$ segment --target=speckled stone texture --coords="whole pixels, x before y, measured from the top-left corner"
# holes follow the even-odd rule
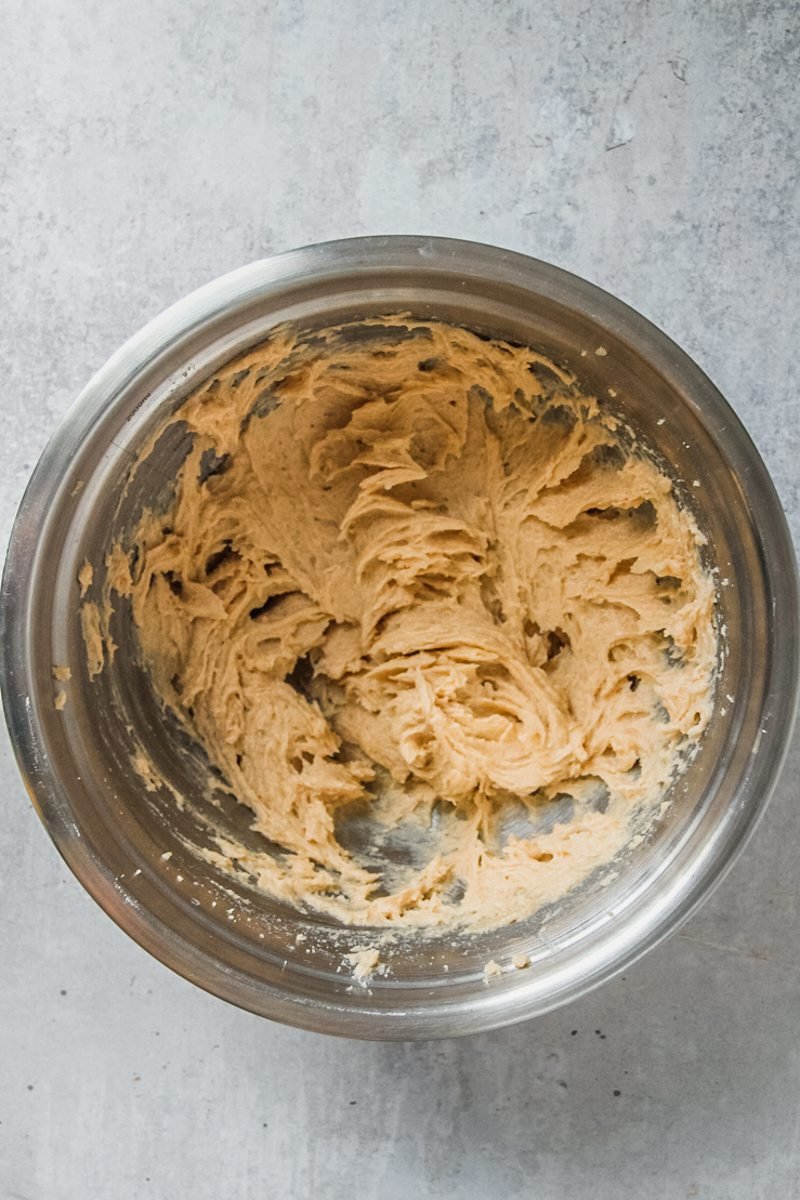
[[[0,83],[0,273],[4,464],[0,485],[3,545],[27,475],[55,424],[93,370],[139,325],[195,286],[248,260],[301,243],[366,232],[435,232],[497,243],[553,261],[617,293],[669,332],[710,374],[745,421],[770,467],[796,535],[800,532],[800,418],[797,304],[800,29],[795,0],[405,1],[106,0],[4,0]],[[106,919],[62,866],[32,811],[4,738],[0,835],[0,1196],[14,1200],[282,1197],[586,1200],[790,1200],[800,1197],[800,966],[798,745],[771,809],[744,858],[690,925],[621,978],[571,1007],[524,1026],[459,1042],[388,1046],[334,1041],[265,1023],[204,995],[151,960]]]

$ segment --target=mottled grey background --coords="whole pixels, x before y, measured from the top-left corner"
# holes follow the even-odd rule
[[[744,419],[771,469],[797,536],[800,531],[800,401],[798,397],[798,130],[799,22],[795,0],[545,0],[541,4],[496,0],[282,0],[4,0],[0,14],[0,263],[3,453],[0,499],[3,544],[30,467],[70,401],[119,342],[169,303],[210,278],[255,257],[313,240],[368,232],[429,232],[486,240],[547,258],[612,290],[661,325],[707,370]],[[329,1040],[268,1024],[204,995],[148,958],[107,920],[65,871],[35,817],[3,740],[0,836],[0,1198],[14,1200],[266,1197],[594,1200],[789,1200],[800,1196],[800,964],[798,755],[748,853],[698,916],[623,979],[536,1023],[460,1042],[384,1046]]]

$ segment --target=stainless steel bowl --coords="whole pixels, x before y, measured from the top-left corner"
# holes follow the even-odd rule
[[[13,742],[34,805],[67,864],[105,911],[150,953],[203,988],[256,1013],[315,1030],[368,1038],[404,1039],[463,1034],[515,1022],[551,1009],[594,987],[660,941],[690,913],[731,865],[763,810],[787,746],[797,694],[798,599],[796,570],[786,523],[765,467],[734,413],[702,372],[663,334],[617,299],[553,266],[487,246],[434,238],[375,237],[316,245],[253,264],[211,283],[170,308],[124,345],[91,381],[56,433],[35,469],[14,526],[3,580],[3,699]],[[556,909],[518,925],[471,937],[448,934],[400,940],[383,954],[391,971],[363,988],[342,970],[343,955],[364,943],[365,930],[342,930],[317,917],[288,910],[203,863],[185,849],[184,838],[203,839],[210,820],[223,820],[246,836],[244,813],[203,811],[192,760],[159,709],[136,662],[130,626],[119,613],[113,635],[121,646],[112,668],[90,683],[80,629],[77,572],[87,558],[100,578],[114,525],[170,485],[184,449],[169,438],[125,494],[129,465],[142,441],[198,381],[285,320],[307,327],[392,310],[437,317],[529,343],[573,369],[586,388],[604,396],[611,387],[634,425],[693,490],[711,561],[725,581],[719,601],[725,644],[714,717],[691,768],[673,790],[671,807],[650,838],[626,854],[615,880],[593,880]],[[147,791],[129,763],[134,741],[142,744],[185,802],[181,808],[169,788]],[[525,952],[532,966],[486,980],[483,965]],[[53,663],[70,665],[63,712],[54,708]]]

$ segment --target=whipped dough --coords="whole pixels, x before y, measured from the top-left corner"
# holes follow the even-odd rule
[[[128,597],[144,663],[160,698],[198,742],[265,840],[263,853],[236,849],[236,859],[273,897],[350,922],[371,925],[505,925],[558,898],[615,855],[632,836],[631,816],[656,805],[709,719],[716,646],[713,585],[698,556],[703,537],[666,476],[594,398],[582,394],[569,374],[535,352],[446,325],[394,316],[300,335],[284,328],[203,383],[172,416],[194,435],[169,512],[144,511],[137,528],[107,558],[109,596]],[[83,616],[92,671],[103,669],[99,614],[93,605]]]

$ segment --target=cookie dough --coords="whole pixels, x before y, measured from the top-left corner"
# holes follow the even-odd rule
[[[518,920],[560,896],[614,856],[632,835],[632,816],[654,807],[709,721],[716,645],[712,581],[700,564],[701,533],[667,477],[598,401],[581,393],[571,375],[533,351],[443,324],[388,317],[300,335],[284,328],[202,384],[172,417],[193,435],[170,512],[149,511],[107,559],[109,585],[129,600],[142,654],[160,698],[202,745],[228,789],[251,810],[264,852],[224,849],[274,897],[353,923],[373,925],[496,924]],[[101,665],[92,612],[85,621],[93,670]]]

